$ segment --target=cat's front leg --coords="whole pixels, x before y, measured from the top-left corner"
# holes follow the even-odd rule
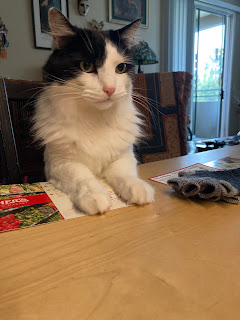
[[[91,215],[93,215],[99,213],[103,213],[110,209],[111,204],[111,200],[110,197],[107,192],[98,182],[95,178],[89,178],[91,179],[84,180],[78,183],[75,193],[72,194],[70,198],[71,198],[74,204],[79,208],[85,212]]]
[[[108,183],[114,188],[115,192],[121,196],[125,200],[129,203],[141,205],[153,202],[154,196],[154,190],[149,184],[137,177],[136,161],[132,153],[128,153],[121,158],[111,164],[105,172],[104,176]]]
[[[60,163],[60,161],[51,159],[51,163],[47,162],[46,165],[46,172],[50,182],[56,187],[64,192],[69,195],[70,198],[76,207],[88,214],[93,215],[99,213],[103,213],[110,209],[111,203],[110,197],[105,189],[101,186],[92,173],[86,166],[80,163],[76,162],[69,162],[65,161]]]

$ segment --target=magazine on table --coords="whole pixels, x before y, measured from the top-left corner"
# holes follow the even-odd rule
[[[2,185],[0,185],[0,232],[29,227],[64,220],[85,216],[84,212],[82,212],[75,207],[67,195],[54,187],[50,182],[42,182],[41,183]],[[104,181],[99,181],[106,189],[112,201],[110,210],[128,206],[123,200],[119,198],[111,188]]]

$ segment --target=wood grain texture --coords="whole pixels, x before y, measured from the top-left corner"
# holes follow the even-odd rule
[[[190,319],[209,320],[220,319],[239,319],[240,283],[240,206],[221,202],[193,201],[176,194],[168,187],[151,181],[156,191],[156,199],[154,204],[138,207],[133,206],[109,212],[101,216],[83,217],[22,230],[0,234],[0,308],[1,320],[10,319],[42,319],[110,320]],[[140,175],[145,179],[199,162],[203,163],[230,155],[240,155],[240,147],[236,146],[139,166]]]

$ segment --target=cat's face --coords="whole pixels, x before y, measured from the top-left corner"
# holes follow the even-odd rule
[[[51,81],[58,81],[65,86],[69,86],[69,90],[74,92],[80,96],[88,105],[92,105],[101,110],[109,108],[117,101],[131,96],[132,86],[132,77],[134,73],[134,67],[129,49],[133,42],[135,33],[141,21],[137,21],[128,26],[116,31],[104,31],[102,32],[76,28],[71,25],[62,14],[55,9],[51,9],[49,15],[49,22],[53,36],[55,49],[53,53],[44,67],[45,78]]]

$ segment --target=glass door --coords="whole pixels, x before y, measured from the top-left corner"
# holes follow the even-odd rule
[[[223,86],[223,68],[224,56],[225,34],[225,16],[216,14],[199,9],[195,9],[195,27],[194,60],[193,98],[193,133],[196,138],[214,138],[220,136],[221,113],[222,105],[222,101],[224,97]]]

